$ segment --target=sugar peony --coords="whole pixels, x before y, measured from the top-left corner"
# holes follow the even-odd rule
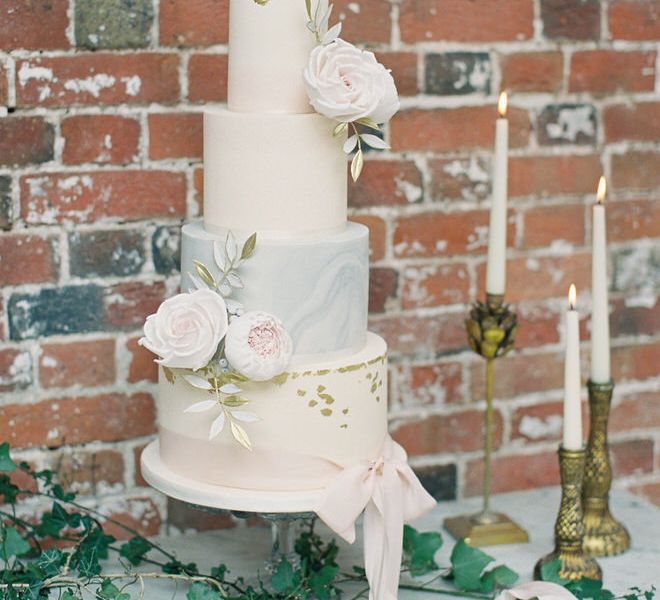
[[[348,123],[367,117],[380,124],[388,122],[399,109],[400,104],[395,83],[391,73],[378,61],[372,52],[361,50],[340,38],[329,44],[317,46],[312,52],[309,63],[304,72],[304,81],[311,104],[318,113],[335,120]]]
[[[284,372],[288,366],[293,352],[293,343],[290,336],[278,319],[266,313],[253,311],[233,319],[227,332],[225,343],[225,353],[228,361],[233,368],[243,375],[254,381],[267,381]]]
[[[220,343],[227,333],[228,319],[226,304],[220,295],[210,290],[201,289],[189,294],[180,294],[165,301],[159,308],[157,313],[148,317],[144,327],[144,336],[139,343],[160,357],[156,362],[166,367],[198,370],[208,364],[217,351]]]

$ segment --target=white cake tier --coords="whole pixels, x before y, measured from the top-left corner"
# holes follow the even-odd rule
[[[293,114],[312,112],[303,84],[302,74],[316,43],[314,35],[308,30],[305,4],[303,0],[273,0],[261,7],[251,0],[231,0],[230,5],[228,105],[230,110],[240,112],[276,112]]]
[[[205,225],[210,231],[227,228],[236,231],[255,231],[274,234],[341,230],[347,221],[347,174],[346,157],[342,150],[343,140],[333,138],[333,122],[317,114],[285,115],[235,113],[225,110],[216,110],[205,114],[204,147],[205,162],[204,179],[204,205]],[[252,4],[252,0],[244,0],[245,4]]]
[[[184,413],[193,404],[213,399],[212,393],[191,387],[181,376],[183,372],[174,370],[175,382],[170,384],[162,370],[159,378],[158,411],[161,459],[172,471],[201,482],[246,489],[265,490],[310,490],[326,487],[341,469],[358,461],[377,456],[387,432],[387,349],[383,339],[370,333],[366,347],[358,353],[334,361],[317,363],[294,362],[286,375],[273,382],[243,384],[241,395],[248,403],[235,410],[248,411],[258,416],[259,422],[241,422],[253,447],[249,451],[237,443],[230,430],[230,415],[226,415],[225,429],[210,442],[209,433],[212,422],[219,417],[223,409],[220,405],[202,413]]]
[[[298,236],[287,239],[268,239],[258,234],[255,254],[240,266],[238,272],[244,283],[244,288],[235,290],[231,297],[242,303],[247,311],[260,310],[274,315],[281,320],[294,341],[294,352],[298,355],[338,354],[357,351],[365,345],[367,328],[369,267],[368,229],[361,224],[349,223],[342,232],[309,236]],[[214,260],[214,244],[224,248],[227,232],[216,234],[208,233],[198,221],[183,227],[182,258],[182,290],[189,291],[195,287],[189,275],[196,273],[195,260],[206,266],[218,281],[220,270]],[[237,241],[242,244],[246,234],[237,234]]]

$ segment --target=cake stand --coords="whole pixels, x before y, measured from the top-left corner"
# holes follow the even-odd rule
[[[254,516],[258,516],[272,523],[273,543],[271,565],[284,558],[290,561],[295,557],[291,528],[292,522],[315,518],[315,509],[322,500],[323,490],[299,491],[255,491],[202,483],[182,476],[169,469],[161,460],[158,441],[153,441],[144,450],[141,457],[141,474],[150,486],[170,497],[182,501],[195,509],[209,512],[229,511],[236,517],[245,519]]]

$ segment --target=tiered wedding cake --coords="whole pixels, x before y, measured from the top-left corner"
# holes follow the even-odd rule
[[[204,221],[183,227],[182,294],[165,302],[146,324],[142,343],[161,358],[158,406],[160,460],[173,472],[204,484],[269,492],[328,490],[327,501],[317,511],[339,533],[351,539],[342,504],[365,485],[348,512],[355,517],[368,505],[379,480],[387,481],[388,499],[374,503],[374,511],[382,513],[389,501],[395,523],[431,504],[405,463],[405,454],[387,435],[387,351],[384,339],[367,332],[369,257],[368,230],[362,225],[347,222],[347,153],[357,150],[352,166],[353,178],[360,175],[364,145],[384,148],[381,138],[368,133],[390,118],[399,106],[392,75],[372,56],[337,38],[340,26],[328,28],[328,4],[295,0],[230,0],[228,109],[209,110],[205,115],[205,158]],[[397,552],[395,545],[376,552]],[[393,537],[402,534],[395,524]]]

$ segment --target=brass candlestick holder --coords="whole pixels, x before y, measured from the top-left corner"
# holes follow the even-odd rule
[[[588,385],[590,413],[590,430],[587,448],[586,462],[582,497],[583,503],[585,534],[583,544],[585,551],[594,556],[609,556],[622,553],[630,548],[630,537],[626,528],[613,517],[609,509],[609,493],[612,481],[612,470],[610,465],[607,432],[612,395],[614,386],[613,382],[600,384],[589,381]]]
[[[553,552],[540,559],[535,566],[534,573],[535,579],[542,579],[542,566],[559,559],[560,563],[559,577],[568,580],[577,580],[585,578],[598,580],[602,579],[601,569],[596,561],[583,550],[584,529],[582,505],[582,490],[585,462],[585,450],[570,450],[560,447],[559,452],[559,458],[562,492],[561,504],[555,525],[555,548]]]
[[[487,294],[486,303],[476,302],[473,306],[466,324],[471,349],[486,360],[486,395],[485,440],[483,495],[483,509],[477,514],[449,518],[444,521],[444,526],[451,535],[473,546],[482,546],[529,542],[528,533],[506,515],[490,511],[491,466],[493,433],[494,359],[507,354],[513,346],[517,327],[517,316],[505,303],[502,295]]]

